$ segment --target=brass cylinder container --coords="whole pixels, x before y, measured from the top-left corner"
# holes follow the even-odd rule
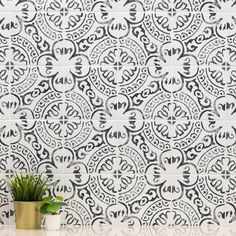
[[[30,202],[16,201],[14,202],[15,210],[16,228],[19,229],[40,229],[41,227],[41,215],[39,209],[40,211],[41,202]]]

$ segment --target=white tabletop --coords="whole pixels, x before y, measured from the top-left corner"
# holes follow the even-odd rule
[[[216,228],[201,229],[197,227],[190,228],[182,227],[164,228],[166,227],[147,228],[143,228],[136,231],[135,229],[125,230],[119,227],[114,227],[108,231],[104,231],[101,229],[96,229],[81,227],[62,229],[59,231],[34,230],[16,230],[15,227],[2,227],[0,230],[0,236],[71,236],[69,235],[78,236],[136,236],[236,236],[236,228],[231,228],[227,227],[221,228],[220,227]]]

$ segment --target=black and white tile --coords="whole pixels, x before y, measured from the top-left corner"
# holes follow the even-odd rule
[[[100,0],[0,0],[0,205],[0,224],[14,224],[13,205],[4,181],[5,176],[15,172],[20,173],[34,171],[43,172],[51,178],[54,184],[51,193],[64,195],[68,204],[63,213],[63,224],[76,225],[93,225],[95,232],[110,232],[112,225],[123,225],[122,230],[128,234],[137,233],[143,225],[155,226],[157,232],[159,226],[179,226],[214,225],[214,231],[220,225],[234,224],[236,220],[235,204],[236,200],[236,60],[236,0]]]

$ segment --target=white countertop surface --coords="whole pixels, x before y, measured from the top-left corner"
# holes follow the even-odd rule
[[[197,227],[191,228],[179,227],[167,228],[163,227],[149,228],[142,228],[136,232],[135,229],[126,230],[122,230],[122,228],[118,227],[113,228],[108,231],[103,231],[103,229],[95,229],[82,227],[62,229],[59,231],[34,230],[16,230],[15,227],[0,227],[0,236],[71,236],[69,235],[78,236],[136,236],[236,236],[236,228],[232,228],[226,227],[223,228],[217,227],[205,229],[201,229]]]

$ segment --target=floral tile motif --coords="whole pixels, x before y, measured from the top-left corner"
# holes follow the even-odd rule
[[[128,235],[139,233],[142,226],[155,226],[153,230],[157,233],[159,228],[165,224],[166,229],[182,226],[212,226],[213,233],[218,232],[220,225],[235,225],[236,181],[236,31],[235,0],[194,1],[186,0],[45,0],[38,1],[26,0],[0,0],[0,173],[2,177],[14,172],[21,173],[36,171],[43,172],[53,181],[53,186],[48,193],[64,195],[68,204],[63,213],[63,224],[74,225],[92,225],[95,234],[112,232],[111,227],[115,225],[122,225],[122,230]],[[4,182],[0,182],[0,224],[14,224],[13,204]]]
[[[126,205],[121,203],[116,203],[118,204],[112,204],[107,207],[104,217],[98,217],[94,219],[93,224],[93,228],[95,232],[100,233],[107,232],[111,230],[112,228],[118,224],[120,227],[117,229],[121,232],[124,232],[129,235],[129,234],[136,233],[136,234],[141,231],[141,223],[140,219],[134,216],[129,216],[129,211]]]

